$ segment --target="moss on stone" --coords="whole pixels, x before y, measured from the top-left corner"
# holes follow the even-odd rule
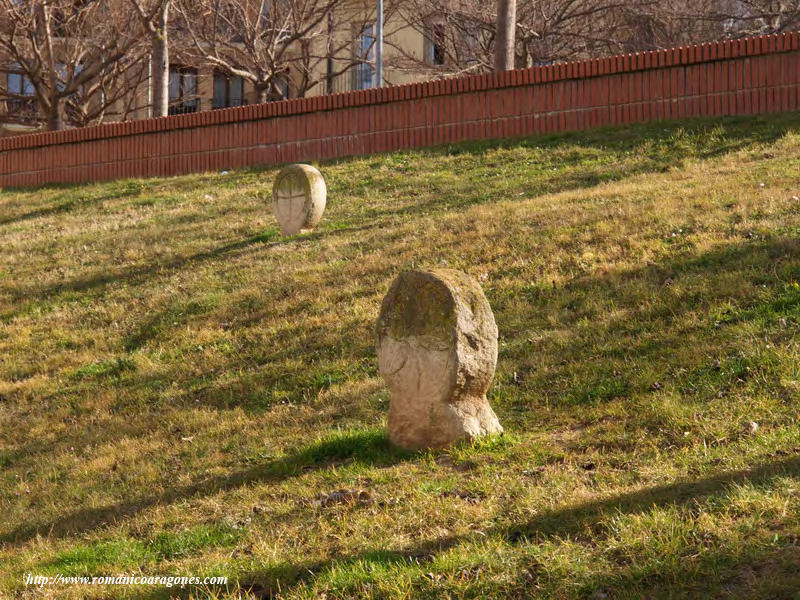
[[[429,337],[449,341],[453,339],[456,325],[455,302],[452,294],[447,285],[430,274],[411,271],[401,275],[387,297],[379,327],[387,332],[395,339],[402,339],[410,337]]]

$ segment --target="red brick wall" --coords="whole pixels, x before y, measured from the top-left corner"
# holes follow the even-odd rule
[[[800,99],[800,33],[790,33],[479,75],[199,113],[0,139],[0,186],[29,186],[60,182],[84,182],[130,177],[162,176],[250,166],[334,158],[470,140],[529,135],[653,120],[797,110]]]

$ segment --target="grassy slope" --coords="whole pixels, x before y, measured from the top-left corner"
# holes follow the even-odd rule
[[[800,464],[798,326],[800,322],[800,199],[800,115],[664,124],[502,143],[472,144],[322,164],[329,186],[329,209],[317,233],[282,239],[267,202],[275,169],[0,193],[0,594],[35,595],[22,587],[21,574],[227,574],[233,583],[228,590],[48,588],[43,597],[236,597],[245,590],[294,598],[499,596],[556,598],[789,597],[800,587]],[[376,371],[371,328],[390,280],[402,269],[438,266],[461,268],[480,278],[497,317],[502,345],[491,399],[509,435],[442,454],[404,454],[389,447],[382,432],[389,397]],[[307,499],[341,488],[365,488],[374,500],[368,505],[314,508]],[[761,425],[754,436],[743,425],[751,420]]]

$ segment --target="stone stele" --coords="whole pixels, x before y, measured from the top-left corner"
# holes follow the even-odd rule
[[[281,170],[276,177],[273,187],[273,211],[284,235],[294,235],[306,230],[312,230],[319,222],[325,209],[327,192],[325,182],[320,172],[312,166],[303,164],[292,164]]]
[[[504,431],[486,398],[496,366],[498,331],[491,308],[478,282],[463,272],[443,269],[429,272],[410,271],[402,273],[393,283],[383,302],[376,328],[379,369],[390,390],[389,437],[398,446],[411,449],[445,447],[457,441]]]

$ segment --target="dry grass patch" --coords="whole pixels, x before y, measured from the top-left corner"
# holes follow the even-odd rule
[[[328,212],[316,233],[287,238],[279,234],[268,204],[274,169],[0,193],[0,558],[0,594],[34,598],[215,598],[258,597],[313,598],[528,597],[559,598],[790,597],[797,588],[798,509],[800,262],[799,117],[783,116],[652,125],[526,140],[472,144],[332,162],[320,166],[329,184]],[[382,430],[389,397],[376,372],[372,330],[382,296],[401,269],[445,266],[466,270],[481,280],[500,327],[500,359],[490,398],[509,435],[442,453],[402,453],[389,445]],[[118,573],[228,575],[227,589],[24,588],[22,574],[111,574]],[[318,507],[308,499],[340,489],[364,489],[370,501]]]

